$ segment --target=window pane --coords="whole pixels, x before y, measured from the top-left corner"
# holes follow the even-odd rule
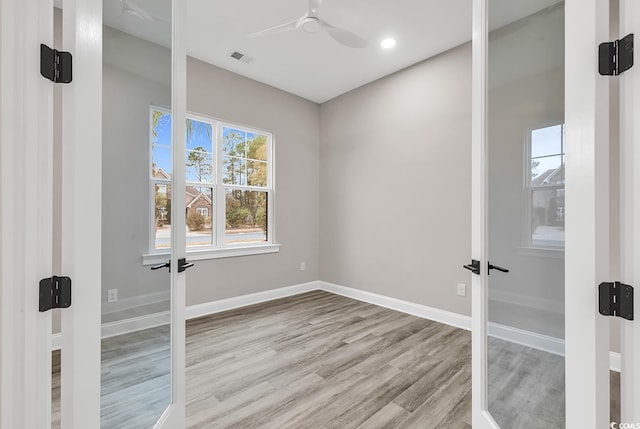
[[[564,184],[564,156],[558,155],[560,156],[554,156],[532,159],[531,164],[531,186],[537,187],[539,186],[560,185]]]
[[[531,158],[542,156],[559,154],[563,153],[562,143],[563,135],[563,125],[558,125],[549,127],[533,130],[531,134]]]
[[[156,110],[152,110],[152,134],[151,138],[154,145],[161,145],[169,147],[171,146],[171,115],[168,113]]]
[[[226,189],[226,226],[224,240],[225,244],[267,242],[267,192],[251,191],[246,191],[234,189]]]
[[[212,125],[209,123],[199,121],[192,119],[187,119],[187,136],[186,145],[187,149],[194,149],[201,148],[202,151],[208,152],[212,152]]]
[[[204,151],[204,147],[198,147],[193,150],[187,150],[185,159],[186,169],[186,180],[192,182],[206,182],[211,183],[213,179],[213,166],[212,162],[213,157],[211,153]]]
[[[170,248],[171,238],[171,189],[170,185],[154,184],[155,202],[155,249],[165,249]]]
[[[247,133],[247,157],[250,159],[265,161],[267,161],[267,143],[268,139],[267,136],[251,133]]]
[[[238,185],[247,185],[247,161],[241,158],[225,156],[223,163],[223,183],[227,184]]]
[[[154,143],[152,151],[152,177],[155,178],[171,180],[172,163],[171,154],[171,148],[167,146],[163,146],[155,144]]]
[[[256,186],[267,187],[267,163],[260,161],[247,161],[247,184],[250,186]]]
[[[564,189],[557,189],[553,190],[534,190],[532,193],[532,200],[531,204],[532,210],[532,244],[540,246],[564,246],[565,235],[564,226],[565,209],[564,198]]]
[[[246,139],[246,132],[241,130],[225,127],[223,127],[223,147],[224,153],[231,156],[246,157],[246,149],[245,145]]]
[[[186,210],[186,222],[187,226],[186,235],[186,247],[211,246],[213,242],[213,224],[212,220],[213,206],[213,193],[211,188],[187,186],[185,198]]]

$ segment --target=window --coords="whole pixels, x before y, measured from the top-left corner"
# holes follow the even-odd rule
[[[269,221],[272,217],[273,196],[272,181],[272,137],[271,133],[187,114],[185,167],[186,175],[185,204],[187,250],[211,250],[271,243],[272,232]],[[152,237],[150,245],[152,252],[160,252],[170,247],[171,204],[171,116],[168,110],[152,106],[150,117],[151,155],[150,178],[152,201]]]
[[[556,248],[563,248],[565,240],[564,222],[565,218],[565,141],[564,137],[565,131],[564,123],[552,126],[531,130],[527,147],[526,166],[527,175],[525,184],[527,212],[530,218],[527,228],[526,237],[527,244],[533,247]]]

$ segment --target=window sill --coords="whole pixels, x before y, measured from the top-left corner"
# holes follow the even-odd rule
[[[534,247],[533,247],[519,247],[516,249],[516,253],[521,256],[528,256],[544,258],[560,259],[564,259],[565,249],[563,248]]]
[[[280,244],[262,244],[264,245],[242,246],[216,249],[196,250],[188,250],[186,254],[188,261],[194,261],[235,257],[274,253],[278,253],[280,248]],[[143,266],[153,265],[166,262],[170,255],[170,252],[162,252],[143,255],[142,260]]]

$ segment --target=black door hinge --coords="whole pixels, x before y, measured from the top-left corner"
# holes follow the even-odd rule
[[[606,316],[615,316],[624,318],[630,320],[634,320],[634,291],[633,287],[616,281],[617,282],[604,282],[599,285],[599,313]]]
[[[68,308],[71,304],[71,279],[68,277],[63,277],[53,276],[48,278],[42,279],[39,283],[39,311],[42,312],[55,308]]]
[[[41,68],[40,72],[42,76],[56,83],[70,83],[72,80],[72,55],[68,52],[58,51],[47,46],[48,45],[41,44]]]
[[[615,76],[620,74],[631,68],[634,62],[633,53],[633,32],[623,38],[612,42],[601,43],[599,46],[599,74],[606,76]]]

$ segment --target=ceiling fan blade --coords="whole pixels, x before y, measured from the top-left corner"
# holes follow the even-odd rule
[[[322,1],[324,0],[309,0],[309,12],[315,15],[322,4]]]
[[[259,37],[294,30],[297,28],[299,20],[297,18],[296,20],[283,24],[262,30],[248,35],[248,37],[253,37],[251,38]]]
[[[122,0],[122,6],[123,4],[122,12],[123,14],[127,13],[132,15],[138,18],[143,20],[152,22],[156,20],[156,18],[141,7],[134,3],[128,0]]]
[[[324,27],[333,39],[342,44],[348,47],[355,48],[363,48],[367,46],[369,42],[361,37],[347,30],[341,28],[335,27],[325,22],[322,23]]]

